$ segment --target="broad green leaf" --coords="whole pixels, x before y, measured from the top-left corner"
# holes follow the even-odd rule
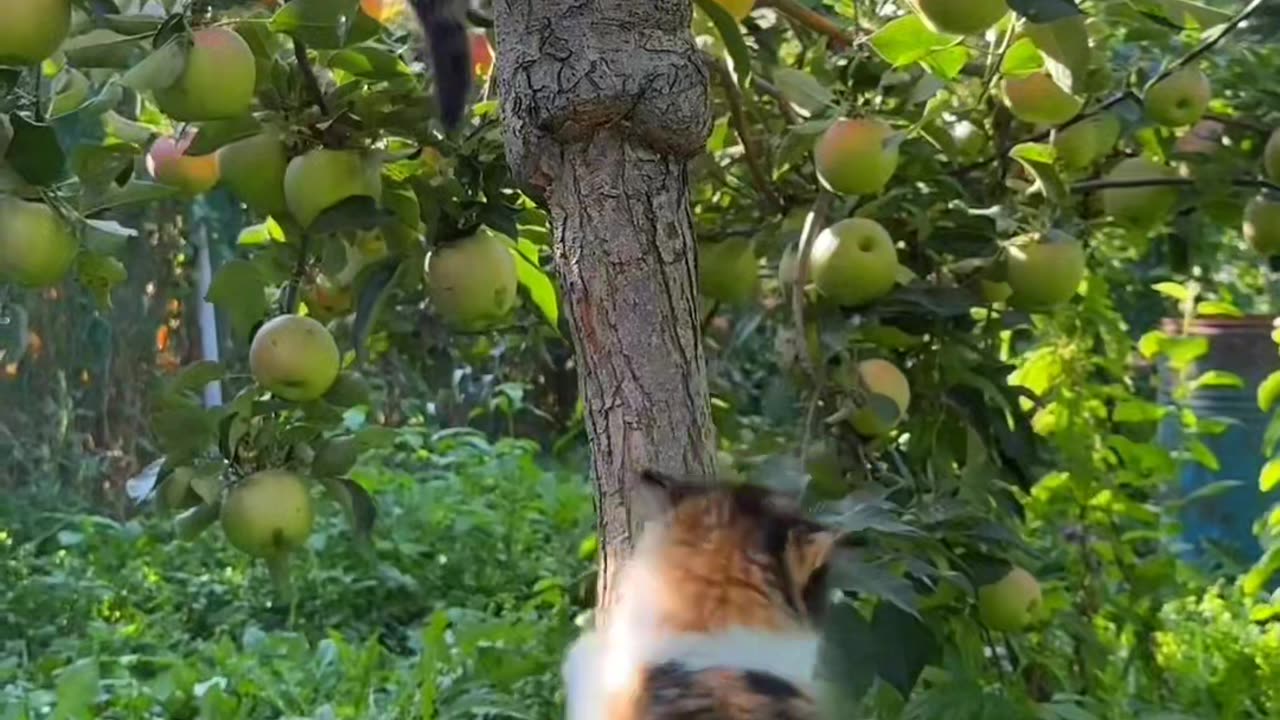
[[[746,87],[753,72],[752,54],[743,37],[740,24],[715,0],[694,0],[695,6],[711,20],[718,32],[729,56],[731,71],[740,86]]]
[[[200,123],[198,131],[185,153],[190,156],[208,155],[229,144],[255,135],[263,130],[260,122],[251,115],[245,115],[237,118]]]
[[[222,379],[226,373],[226,368],[220,363],[208,360],[201,360],[190,364],[184,368],[180,372],[167,382],[166,390],[168,394],[177,395],[189,392],[199,392],[210,383]]]
[[[252,262],[236,258],[218,269],[213,278],[205,299],[229,316],[234,333],[238,340],[247,341],[254,325],[265,317],[268,307],[265,291],[266,281],[261,272]]]
[[[1054,163],[1056,153],[1051,146],[1039,143],[1023,143],[1013,147],[1010,151],[1010,156],[1018,161],[1037,181],[1037,185],[1043,192],[1048,200],[1056,205],[1065,204],[1069,199],[1069,192]]]
[[[1084,15],[1076,14],[1043,23],[1030,22],[1025,25],[1024,32],[1035,44],[1044,59],[1045,67],[1058,85],[1074,95],[1083,92],[1091,62],[1091,53]]]
[[[308,228],[307,232],[314,235],[334,234],[343,232],[372,230],[388,225],[397,221],[395,214],[380,206],[378,199],[365,195],[350,196],[321,212]]]
[[[85,716],[95,702],[100,691],[100,671],[97,658],[85,658],[76,661],[59,672],[56,681],[56,693],[57,703],[53,717],[68,718]]]
[[[1203,373],[1190,382],[1191,390],[1197,390],[1201,388],[1244,388],[1244,380],[1237,374],[1222,370],[1210,370]]]
[[[329,57],[326,63],[329,67],[342,70],[358,77],[370,80],[390,80],[410,74],[410,69],[397,55],[386,50],[370,46],[361,46],[353,48],[340,50]]]
[[[940,34],[928,28],[917,14],[911,13],[890,22],[883,26],[870,37],[869,41],[872,47],[883,59],[894,67],[901,67],[920,61],[936,50],[946,47],[954,43],[955,39]]]
[[[337,49],[370,39],[379,32],[380,26],[376,21],[359,11],[360,0],[291,0],[270,19],[269,26],[272,31],[292,36],[314,49]]]
[[[1206,337],[1191,336],[1167,337],[1162,344],[1162,351],[1168,359],[1171,367],[1180,371],[1188,367],[1196,360],[1204,356],[1209,351],[1209,341]]]
[[[321,482],[329,494],[342,508],[350,524],[358,544],[363,546],[368,544],[376,518],[376,507],[369,493],[359,484],[347,478],[324,478]]]
[[[893,604],[881,602],[876,606],[871,619],[872,643],[878,650],[876,670],[878,676],[900,693],[903,698],[909,698],[923,669],[941,658],[941,648],[931,629],[919,618],[902,610]]]
[[[1191,439],[1187,444],[1187,451],[1192,459],[1212,471],[1217,473],[1221,468],[1221,464],[1215,453],[1211,450],[1203,442],[1198,439]]]
[[[1270,582],[1273,575],[1280,570],[1280,545],[1269,547],[1264,554],[1244,576],[1241,581],[1241,587],[1246,597],[1253,597],[1263,591]]]
[[[131,68],[119,78],[120,85],[142,92],[161,90],[172,86],[181,76],[186,65],[190,44],[189,36],[179,36],[153,52],[141,62]]]
[[[1153,285],[1152,288],[1161,294],[1183,303],[1189,302],[1193,294],[1191,290],[1179,283],[1168,281],[1163,281]]]
[[[128,276],[126,268],[121,261],[111,256],[86,252],[82,252],[77,259],[77,276],[79,281],[93,296],[99,308],[108,309],[112,307],[111,292],[115,287],[126,280]]]
[[[1244,313],[1237,307],[1230,303],[1219,301],[1203,301],[1196,304],[1196,315],[1211,317],[1217,316],[1222,317],[1243,317]]]
[[[206,448],[212,446],[216,429],[215,413],[206,410],[197,403],[193,402],[183,405],[173,406],[157,411],[152,417],[152,427],[163,451],[176,463],[185,462]]]
[[[357,296],[353,332],[357,362],[364,363],[368,358],[368,340],[384,305],[394,286],[398,274],[405,265],[402,258],[390,257],[379,261],[363,269],[357,277],[355,284]]]
[[[1151,360],[1157,357],[1163,349],[1164,343],[1168,337],[1166,334],[1158,330],[1152,330],[1143,334],[1139,340],[1137,346],[1140,353],[1146,360]]]
[[[1014,12],[1032,22],[1045,23],[1081,14],[1081,10],[1074,0],[1008,0],[1008,5]]]
[[[169,199],[178,195],[180,191],[175,188],[148,181],[131,180],[123,187],[109,185],[100,192],[83,194],[81,212],[87,215],[92,215],[108,210],[125,206]]]
[[[260,224],[247,226],[241,230],[237,238],[237,246],[262,246],[286,241],[285,232],[273,218],[269,218]]]
[[[972,56],[970,49],[961,45],[957,45],[939,50],[927,56],[919,62],[932,73],[943,80],[953,80],[958,77],[969,62]]]
[[[824,641],[820,647],[821,658],[817,668],[821,678],[833,691],[838,691],[841,698],[833,703],[846,709],[859,699],[874,682],[880,662],[880,649],[874,644],[871,625],[852,602],[842,599],[832,604],[824,626]]]
[[[1272,459],[1266,463],[1260,471],[1258,483],[1260,491],[1265,493],[1270,492],[1280,486],[1280,459]]]
[[[1259,385],[1257,389],[1257,403],[1259,408],[1265,413],[1269,413],[1275,406],[1277,399],[1280,399],[1280,371],[1272,371]]]
[[[1015,77],[1027,75],[1038,72],[1044,69],[1044,60],[1034,42],[1029,38],[1024,37],[1014,42],[1001,60],[1000,71],[1002,75]]]
[[[553,329],[559,332],[559,302],[555,285],[540,267],[538,246],[531,241],[522,238],[517,242],[513,242],[508,238],[504,237],[515,259],[518,281],[528,294],[530,299]]]
[[[11,112],[7,118],[13,131],[13,137],[3,159],[27,182],[35,186],[48,186],[63,178],[66,171],[66,157],[53,127],[47,124],[34,122],[18,112]]]
[[[138,236],[139,232],[132,228],[125,227],[114,221],[106,220],[85,220],[81,228],[82,245],[88,253],[107,255],[117,255],[123,251],[131,239]]]
[[[834,102],[834,94],[812,75],[803,71],[780,66],[773,71],[773,81],[788,102],[804,111],[809,116],[820,114]]]

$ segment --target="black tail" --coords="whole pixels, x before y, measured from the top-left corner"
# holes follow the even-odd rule
[[[463,116],[471,90],[472,70],[471,54],[466,22],[467,0],[409,0],[418,16],[426,36],[432,61],[439,104],[444,125],[451,130],[457,126]]]

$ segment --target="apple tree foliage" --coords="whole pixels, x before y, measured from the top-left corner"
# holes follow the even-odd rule
[[[838,701],[911,717],[1140,717],[1158,707],[1128,706],[1130,697],[1160,698],[1159,668],[1144,641],[1162,602],[1185,582],[1169,547],[1172,521],[1159,501],[1175,461],[1152,437],[1164,414],[1132,367],[1159,359],[1185,369],[1205,348],[1193,339],[1153,331],[1155,316],[1134,310],[1172,300],[1179,315],[1234,315],[1260,306],[1266,260],[1240,242],[1241,209],[1255,194],[1275,191],[1260,159],[1280,104],[1256,79],[1274,77],[1280,61],[1267,39],[1280,20],[1262,1],[1008,0],[1010,12],[986,33],[961,37],[939,33],[906,3],[863,0],[771,0],[739,20],[713,0],[697,0],[693,34],[704,56],[717,117],[704,154],[691,164],[690,200],[699,241],[706,341],[722,472],[802,490],[818,512],[851,533],[858,547],[833,573],[840,591],[822,663]],[[77,229],[82,244],[74,275],[105,305],[129,271],[116,257],[137,232],[114,221],[122,207],[186,198],[147,173],[144,157],[157,138],[195,134],[186,155],[200,158],[267,129],[281,135],[289,158],[320,148],[361,150],[378,160],[381,195],[352,195],[326,208],[305,229],[289,216],[258,216],[240,232],[235,258],[221,265],[207,294],[228,327],[233,351],[223,363],[198,362],[165,379],[151,418],[163,455],[129,486],[137,498],[158,495],[177,512],[178,535],[190,538],[215,522],[226,483],[263,469],[289,467],[321,483],[348,514],[357,540],[368,543],[376,512],[369,493],[345,476],[360,452],[395,442],[367,399],[384,357],[425,352],[440,378],[500,345],[518,348],[532,366],[566,347],[545,211],[509,179],[493,88],[483,84],[461,130],[442,130],[413,30],[392,1],[294,0],[285,3],[78,0],[72,37],[43,65],[5,69],[6,192],[45,199]],[[515,265],[521,302],[503,322],[459,329],[440,322],[422,272],[427,254],[480,233],[502,239]],[[252,333],[269,317],[293,311],[324,319],[344,350],[344,371],[331,393],[305,403],[280,400],[243,374]],[[250,113],[188,124],[165,116],[154,102],[182,73],[193,29],[232,27],[251,47],[258,72]],[[812,245],[824,228],[854,216],[878,222],[897,248],[891,291],[857,307],[839,307],[809,282]],[[861,196],[837,195],[818,182],[813,148],[841,118],[876,118],[892,130],[882,143],[899,157],[883,189]],[[997,634],[980,622],[974,598],[1015,565],[1033,570],[1045,593],[1029,633]],[[1158,125],[1144,104],[1148,87],[1187,68],[1202,69],[1213,91],[1205,116],[1183,128]],[[1031,254],[1078,243],[1087,268],[1068,298],[1036,303],[1001,286],[1035,288],[1072,271],[1058,254],[1028,271]],[[910,387],[908,403],[856,367],[873,358],[898,367]],[[1195,433],[1213,430],[1193,416],[1180,415],[1188,437],[1175,454],[1212,466],[1217,460]],[[1159,177],[1116,180],[1109,171],[1126,156],[1143,156],[1169,169]],[[1059,100],[1069,110],[1052,124],[1013,98],[1031,76],[1030,104]],[[205,407],[198,393],[213,380],[232,390],[223,406]],[[70,143],[54,128],[72,121],[99,129]],[[1219,373],[1189,383],[1232,385],[1237,380]],[[559,429],[576,438],[581,418],[563,417]]]

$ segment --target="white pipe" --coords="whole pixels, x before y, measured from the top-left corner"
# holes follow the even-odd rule
[[[219,361],[219,349],[215,307],[205,299],[211,283],[212,275],[212,267],[207,239],[207,230],[203,222],[197,223],[193,233],[197,250],[197,263],[198,277],[196,299],[199,309],[199,323],[203,360],[215,362]],[[207,384],[204,389],[204,403],[207,408],[219,407],[222,403],[222,387],[220,381],[216,380]]]

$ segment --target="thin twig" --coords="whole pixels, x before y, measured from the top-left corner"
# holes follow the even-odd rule
[[[293,41],[294,56],[312,99],[323,115],[328,116],[329,111],[316,75],[308,57],[306,45],[303,41],[295,37]]]
[[[299,249],[299,254],[287,288],[284,300],[284,314],[296,314],[299,308],[300,294],[300,287],[306,271],[311,234],[303,231]]]
[[[1105,189],[1122,188],[1157,187],[1181,187],[1194,185],[1197,181],[1190,178],[1176,178],[1162,177],[1160,178],[1143,178],[1124,180],[1113,180],[1101,179],[1076,183],[1070,186],[1071,192],[1082,193]],[[1238,178],[1230,181],[1231,186],[1258,188],[1280,193],[1280,185],[1271,182],[1260,178]]]
[[[728,69],[720,60],[712,58],[710,62],[711,68],[720,79],[729,104],[731,120],[743,146],[743,156],[751,175],[753,183],[769,205],[771,210],[776,210],[782,207],[782,202],[774,190],[770,178],[770,174],[765,164],[767,161],[746,117],[743,107],[743,97],[740,90]]]
[[[840,47],[847,47],[857,44],[858,38],[823,14],[813,10],[807,7],[796,0],[763,0],[757,3],[760,6],[770,6],[805,27],[827,37],[836,45]]]
[[[805,292],[809,277],[809,264],[814,240],[817,236],[820,229],[824,224],[835,196],[825,189],[820,191],[806,219],[800,238],[796,263],[796,275],[792,291],[792,307],[793,319],[804,364],[817,386],[821,370],[808,352],[806,327],[804,318]]]

